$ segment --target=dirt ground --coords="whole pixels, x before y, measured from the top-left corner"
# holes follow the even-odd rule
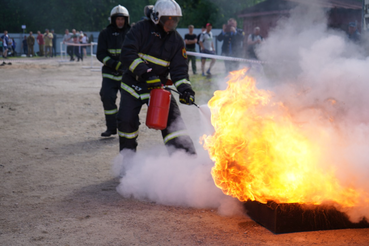
[[[23,59],[6,60],[13,64],[0,67],[0,181],[0,245],[369,245],[369,229],[352,229],[293,233],[276,235],[252,220],[246,215],[226,217],[221,215],[214,209],[198,209],[187,207],[164,206],[154,202],[122,197],[116,190],[120,180],[111,176],[111,163],[118,153],[118,137],[102,139],[99,134],[105,130],[102,107],[99,96],[101,81],[101,74],[81,67],[91,65],[88,60],[83,63],[60,63],[57,59]],[[153,142],[163,143],[159,135],[143,127],[140,131],[140,143],[146,138]],[[224,66],[220,61],[214,71],[220,71]],[[183,110],[184,115],[191,111]]]

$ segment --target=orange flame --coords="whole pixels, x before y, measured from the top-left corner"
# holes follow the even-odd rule
[[[333,168],[326,170],[320,168],[319,163],[321,155],[319,146],[317,146],[304,135],[300,127],[293,122],[288,114],[285,106],[280,103],[273,103],[271,92],[257,89],[253,79],[245,76],[247,70],[241,70],[232,73],[226,90],[215,92],[213,98],[208,102],[212,114],[211,121],[216,132],[211,136],[203,136],[204,148],[207,149],[215,165],[212,170],[212,175],[216,185],[226,194],[237,198],[241,201],[254,200],[264,203],[270,200],[280,203],[297,203],[320,204],[327,201],[334,201],[345,207],[351,207],[359,202],[359,192],[349,187],[343,187],[335,176]]]

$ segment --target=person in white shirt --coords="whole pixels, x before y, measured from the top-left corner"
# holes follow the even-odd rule
[[[80,40],[82,44],[85,44],[85,46],[82,46],[83,54],[84,58],[87,58],[87,54],[86,49],[88,41],[88,38],[86,33],[82,33],[82,32],[81,30],[81,35]]]
[[[213,35],[211,31],[212,29],[212,25],[211,23],[207,23],[206,26],[206,31],[203,32],[200,36],[199,44],[200,44],[201,53],[210,54],[215,54],[215,50],[213,40]],[[206,76],[205,73],[205,64],[206,58],[202,58],[201,61],[202,76]],[[207,71],[207,75],[211,75],[211,69],[216,61],[212,57],[210,65]]]
[[[67,44],[66,51],[67,49],[67,53],[70,57],[70,61],[74,61],[73,54],[74,53],[73,50],[73,46],[67,45],[74,42],[72,41],[71,37],[71,34],[70,34],[68,29],[66,29],[65,32],[65,34],[63,38],[63,44]]]
[[[9,47],[8,42],[9,36],[8,38],[8,33],[5,29],[4,34],[5,35],[1,36],[1,37],[3,44],[3,58],[7,58],[8,51]]]
[[[255,27],[254,30],[254,32],[248,36],[248,38],[247,42],[248,48],[247,47],[248,58],[254,59],[258,59],[255,50],[264,40],[264,39],[260,34],[260,29],[259,27]]]

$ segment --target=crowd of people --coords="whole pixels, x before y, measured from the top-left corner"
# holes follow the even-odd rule
[[[63,43],[66,44],[67,48],[67,53],[70,57],[70,61],[75,61],[77,58],[77,62],[82,61],[84,60],[82,59],[87,57],[86,47],[89,42],[89,39],[86,33],[84,33],[81,31],[76,31],[76,29],[72,29],[72,33],[69,32],[69,29],[66,29],[63,38]]]
[[[222,56],[226,56],[240,58],[258,59],[255,50],[261,44],[264,39],[260,34],[260,28],[256,26],[253,33],[248,36],[246,44],[247,46],[246,55],[244,51],[244,44],[245,34],[241,28],[237,28],[237,22],[234,18],[230,18],[227,23],[223,25],[221,33],[215,39],[222,42],[221,53]],[[207,23],[202,29],[201,33],[197,35],[193,33],[194,28],[193,24],[188,26],[189,33],[185,34],[184,39],[187,51],[196,52],[196,43],[199,47],[200,53],[215,55],[216,51],[214,45],[214,37],[212,31],[212,23]],[[203,56],[201,58],[201,68],[202,76],[210,76],[212,67],[214,66],[216,59]],[[239,69],[239,61],[224,60],[225,70],[227,74],[231,71]],[[193,75],[197,74],[196,56],[188,55],[188,64],[191,64]],[[205,64],[207,59],[210,59],[210,64],[207,70]]]
[[[3,35],[0,38],[0,53],[2,54],[3,58],[7,58],[9,54],[9,56],[14,56],[15,49],[16,47],[16,43],[13,38],[8,35],[8,31],[5,30]]]
[[[226,56],[240,58],[245,58],[255,60],[259,60],[257,52],[260,46],[264,41],[264,37],[260,33],[260,27],[256,26],[253,31],[246,37],[242,29],[237,28],[237,22],[234,18],[230,18],[227,23],[223,25],[221,33],[215,39],[222,42],[221,53],[222,56]],[[194,25],[189,25],[188,28],[189,32],[184,35],[184,41],[186,46],[186,50],[192,52],[196,52],[196,44],[198,44],[200,53],[214,55],[216,52],[214,48],[214,38],[212,32],[212,23],[207,23],[202,29],[201,33],[197,35],[193,33],[194,29]],[[357,28],[357,22],[351,22],[348,24],[347,37],[351,42],[360,43],[361,39],[361,35]],[[211,75],[211,70],[216,60],[213,58],[209,58],[201,57],[201,66],[202,76],[207,76]],[[234,70],[238,70],[239,66],[239,61],[226,60],[224,61],[226,74]],[[188,55],[188,66],[191,62],[192,71],[195,76],[197,73],[196,56]],[[210,64],[207,70],[205,68],[205,63],[206,59],[211,59]]]
[[[253,33],[249,34],[245,41],[245,34],[242,29],[237,28],[237,22],[234,18],[230,18],[227,23],[223,25],[221,33],[215,39],[222,42],[221,55],[241,58],[258,59],[256,51],[258,46],[265,40],[260,33],[260,27],[255,27]],[[44,34],[37,30],[37,37],[33,36],[33,32],[31,30],[28,36],[24,36],[21,45],[21,51],[28,57],[36,56],[34,50],[34,46],[37,41],[39,49],[37,56],[53,57],[56,56],[56,44],[57,36],[52,28],[50,31],[46,28]],[[197,35],[193,33],[194,29],[193,25],[188,26],[189,33],[185,34],[184,38],[185,46],[187,51],[196,52],[196,45],[198,45],[200,53],[211,54],[216,54],[214,46],[212,30],[212,24],[208,23],[202,27],[202,31]],[[67,46],[67,53],[70,57],[70,61],[83,61],[87,56],[86,46],[89,41],[87,34],[73,29],[71,34],[67,28],[62,40]],[[8,35],[6,29],[0,39],[0,53],[5,59],[9,56],[16,56],[16,43],[14,39]],[[350,22],[348,25],[347,35],[348,39],[354,42],[359,42],[361,37],[360,33],[357,29],[357,22]],[[207,71],[205,68],[205,62],[208,58],[201,58],[201,66],[202,76],[211,75],[211,70],[216,60],[209,58],[211,61]],[[239,65],[237,61],[232,61],[224,60],[226,73],[237,69]],[[193,75],[197,74],[196,57],[188,55],[188,64],[191,64]]]
[[[37,35],[33,35],[33,31],[30,31],[28,36],[24,36],[21,45],[21,49],[22,53],[28,57],[33,57],[37,56],[44,57],[55,57],[57,53],[57,36],[54,31],[54,29],[48,30],[50,29],[45,29],[45,32],[37,31]],[[87,57],[86,47],[89,42],[87,34],[81,31],[77,32],[74,28],[71,35],[66,28],[65,34],[63,38],[63,43],[67,44],[67,53],[71,56],[71,61],[74,61],[74,55],[77,59],[77,61],[83,61],[83,57]],[[0,38],[0,52],[4,58],[16,55],[16,43],[13,38],[8,35],[8,31],[5,30],[3,35]],[[39,50],[36,54],[34,47],[37,42]],[[86,45],[73,46],[71,44],[84,44]]]

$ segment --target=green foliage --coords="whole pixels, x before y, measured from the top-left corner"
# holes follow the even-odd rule
[[[227,22],[228,18],[235,18],[238,22],[238,27],[242,28],[242,22],[238,19],[237,14],[241,11],[256,4],[265,1],[263,0],[243,0],[245,1],[236,0],[181,0],[176,1],[182,6],[183,12],[183,17],[180,23],[179,27],[186,27],[190,24],[192,24],[196,27],[200,27],[204,25],[209,22],[212,23],[214,28],[222,28],[222,25]]]
[[[108,19],[112,8],[117,5],[120,4],[126,7],[130,13],[130,17],[131,23],[139,21],[143,16],[143,10],[145,5],[155,4],[156,0],[88,0],[14,0],[10,1],[2,1],[0,11],[1,20],[0,25],[0,32],[7,30],[10,32],[22,32],[21,25],[27,25],[27,32],[31,31],[35,32],[39,29],[42,33],[46,28],[53,29],[58,33],[63,33],[66,28],[87,31],[99,31],[106,27],[109,23]],[[221,28],[223,23],[232,17],[237,19],[237,13],[245,8],[251,6],[264,0],[196,0],[178,0],[183,12],[183,16],[178,27],[186,27],[191,24],[198,28],[210,21],[215,28]],[[239,28],[242,24],[239,20]]]

